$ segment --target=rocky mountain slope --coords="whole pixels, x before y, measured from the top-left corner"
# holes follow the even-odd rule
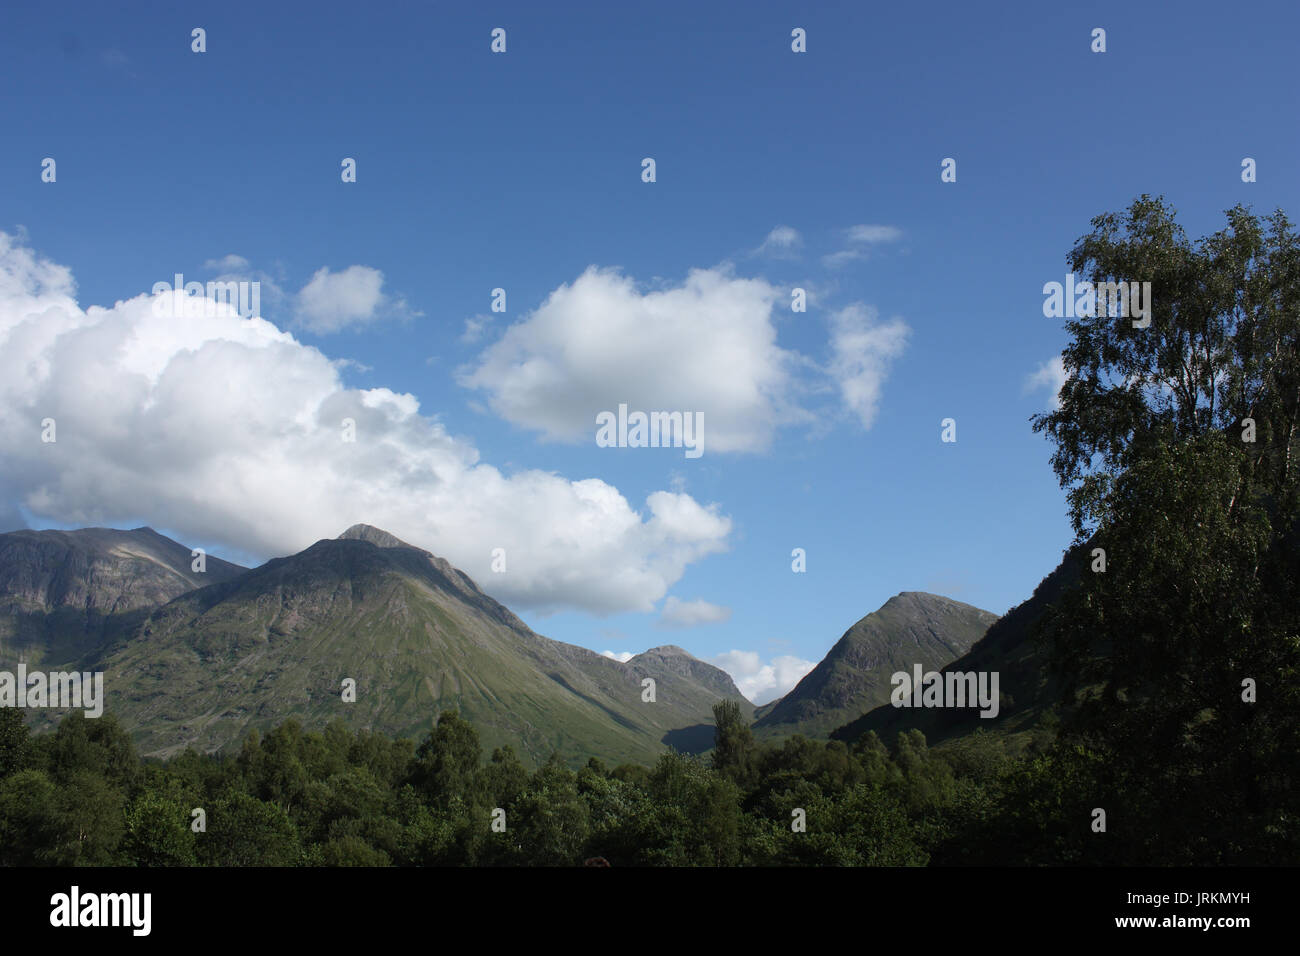
[[[204,585],[227,582],[248,569],[207,555],[205,572],[194,571],[191,550],[147,527],[126,531],[92,528],[69,531],[17,531],[0,534],[0,659],[63,662],[94,652],[106,638],[137,623],[143,612]]]
[[[542,637],[445,561],[372,527],[358,526],[289,557],[277,559],[230,580],[186,593],[157,609],[95,660],[105,673],[109,706],[133,730],[143,753],[165,755],[191,746],[205,751],[235,745],[250,728],[268,728],[291,716],[315,727],[339,717],[349,725],[397,735],[421,736],[442,709],[456,709],[476,726],[487,748],[508,743],[528,759],[543,760],[553,749],[576,761],[594,755],[610,761],[653,761],[669,742],[682,749],[711,733],[711,706],[724,696],[744,700],[726,674],[677,648],[656,648],[623,664],[589,650]],[[647,677],[655,681],[655,701],[642,700]],[[355,701],[344,698],[347,681],[355,682]]]
[[[943,597],[923,592],[902,592],[850,627],[820,663],[780,700],[764,706],[754,730],[761,737],[782,737],[797,733],[820,738],[864,713],[890,701],[891,675],[899,670],[911,673],[915,663],[934,671],[966,652],[998,618],[992,613]]]

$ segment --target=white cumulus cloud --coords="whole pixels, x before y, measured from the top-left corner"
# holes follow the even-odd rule
[[[360,327],[386,317],[406,318],[415,314],[402,299],[394,300],[383,292],[384,278],[382,271],[366,266],[352,265],[339,272],[332,272],[323,266],[298,293],[296,304],[296,317],[300,326],[318,334],[334,333],[350,327]]]
[[[347,389],[333,360],[261,318],[243,319],[222,302],[201,317],[171,318],[146,294],[107,308],[78,305],[71,270],[35,255],[22,241],[0,232],[0,520],[20,506],[39,524],[162,526],[188,538],[266,557],[292,553],[359,522],[376,525],[448,559],[510,606],[538,611],[651,612],[692,561],[727,548],[731,519],[684,493],[654,491],[637,509],[614,487],[596,478],[573,480],[537,469],[508,474],[480,460],[477,449],[421,409],[417,397],[383,388]],[[55,419],[57,442],[41,442],[42,420]],[[505,548],[508,571],[493,574],[491,554]],[[345,419],[355,421],[355,442],[343,441]]]
[[[756,651],[732,650],[708,659],[711,663],[728,673],[744,696],[753,703],[762,705],[786,694],[808,673],[816,666],[817,662],[804,660],[790,655],[777,656],[766,663]]]
[[[630,411],[703,412],[704,452],[761,452],[768,448],[778,427],[814,420],[797,402],[801,375],[809,363],[801,354],[779,347],[773,311],[778,301],[787,302],[783,291],[761,279],[742,279],[718,269],[694,269],[682,285],[646,292],[615,270],[590,268],[571,284],[558,287],[540,307],[509,328],[471,367],[461,371],[460,384],[487,392],[490,408],[508,421],[538,431],[548,440],[594,442],[598,412],[614,412],[625,402]]]

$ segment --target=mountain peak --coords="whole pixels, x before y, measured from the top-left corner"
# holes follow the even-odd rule
[[[409,548],[413,547],[390,533],[367,524],[359,523],[350,527],[338,536],[337,540],[359,540],[367,542],[381,548]]]
[[[822,736],[882,704],[891,703],[891,675],[899,671],[909,672],[915,664],[936,671],[968,651],[987,631],[998,617],[992,613],[943,596],[921,591],[902,591],[848,629],[821,662],[790,691],[761,716],[755,727],[778,734],[802,733],[806,736]]]
[[[692,655],[682,647],[670,644],[650,648],[643,652],[643,655],[654,655],[663,657],[672,656],[680,656],[694,659]]]

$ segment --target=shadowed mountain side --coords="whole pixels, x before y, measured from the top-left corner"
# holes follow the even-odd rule
[[[768,739],[796,734],[823,738],[852,718],[889,700],[892,674],[903,669],[909,673],[918,662],[927,670],[939,668],[969,649],[997,619],[996,615],[964,603],[924,592],[903,592],[888,600],[881,608],[856,622],[840,639],[823,660],[781,699],[765,706],[753,729],[758,736]]]
[[[703,754],[712,749],[715,744],[715,727],[713,723],[695,725],[678,729],[665,734],[662,742],[678,752],[698,755]]]
[[[1056,683],[1048,675],[1046,650],[1032,637],[1032,627],[1067,588],[1074,584],[1087,564],[1090,545],[1085,544],[1068,551],[1061,564],[1039,583],[1032,596],[1000,618],[968,652],[941,669],[943,673],[951,671],[998,672],[1001,703],[997,717],[981,718],[977,709],[929,708],[904,708],[885,703],[834,731],[831,738],[852,743],[868,730],[874,730],[882,740],[891,744],[899,732],[913,728],[921,730],[932,745],[980,729],[1012,735],[1030,731],[1049,713],[1060,697]]]
[[[761,705],[755,706],[754,717],[755,722],[761,721],[765,717],[773,711],[780,702],[782,698],[779,697]]]
[[[18,531],[0,534],[0,662],[15,663],[20,657],[33,665],[44,661],[65,662],[80,658],[137,626],[148,610],[201,586],[233,580],[248,569],[207,555],[205,572],[194,571],[191,549],[145,527],[127,531],[93,528],[70,531]]]

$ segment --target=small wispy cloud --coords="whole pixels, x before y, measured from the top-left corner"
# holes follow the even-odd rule
[[[802,239],[798,231],[791,227],[782,225],[774,228],[753,254],[778,258],[794,258],[797,254],[797,250],[802,244]]]
[[[901,230],[896,227],[887,225],[868,225],[864,224],[850,227],[847,231],[847,239],[852,243],[873,243],[897,241],[902,235]]]
[[[855,303],[831,315],[831,345],[833,354],[829,368],[830,375],[838,384],[844,404],[860,421],[864,428],[870,428],[874,421],[891,363],[903,353],[910,330],[901,319],[895,318],[886,323],[878,322],[878,311],[860,303]]]
[[[367,373],[373,371],[373,366],[368,365],[356,360],[346,358],[332,359],[331,364],[336,368],[341,370],[351,368],[363,373]]]
[[[670,595],[666,600],[659,619],[656,623],[660,628],[686,628],[726,621],[731,617],[732,612],[730,608],[718,605],[702,600],[682,601]]]
[[[492,316],[488,314],[478,314],[465,320],[464,329],[459,339],[462,343],[472,344],[479,341],[483,336],[485,331],[492,321]]]
[[[1060,392],[1064,385],[1067,377],[1064,367],[1063,360],[1059,355],[1043,363],[1026,378],[1023,390],[1024,394],[1045,389],[1049,390],[1053,409],[1060,409]]]
[[[850,227],[844,231],[844,239],[849,245],[841,250],[824,256],[822,260],[824,266],[831,269],[839,268],[851,261],[862,260],[868,257],[870,246],[897,241],[902,237],[902,231],[894,226],[878,224],[858,224]]]
[[[219,258],[208,259],[201,266],[202,271],[216,273],[211,281],[250,281],[257,282],[260,288],[260,302],[264,315],[277,314],[289,297],[272,275],[263,270],[255,268],[247,258],[233,252]]]
[[[205,261],[202,267],[206,271],[229,272],[243,272],[249,269],[251,263],[246,258],[232,253],[218,259],[210,259]]]

